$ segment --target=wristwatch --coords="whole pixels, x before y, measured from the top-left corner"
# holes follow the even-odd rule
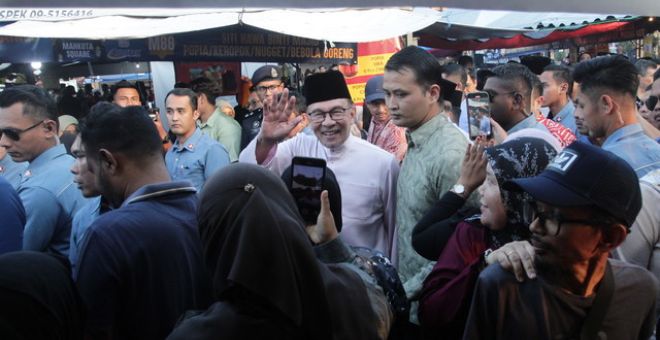
[[[465,198],[465,187],[461,184],[456,184],[449,190],[460,196],[464,198]]]
[[[493,250],[489,248],[483,254],[483,260],[484,266],[487,266],[488,264],[487,258],[493,253]]]

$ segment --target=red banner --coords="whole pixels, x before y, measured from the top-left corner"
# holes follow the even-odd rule
[[[387,40],[364,43],[358,43],[357,49],[358,53],[357,64],[340,64],[339,67],[345,78],[354,103],[361,105],[365,98],[364,90],[367,80],[374,76],[384,74],[384,66],[392,55],[402,49],[402,41],[398,38],[393,38]]]

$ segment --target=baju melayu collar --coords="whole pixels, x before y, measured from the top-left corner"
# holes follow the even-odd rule
[[[332,148],[325,147],[319,140],[318,143],[322,148],[325,152],[328,162],[333,162],[343,157],[355,142],[356,137],[350,134],[349,134],[348,138],[342,144]]]
[[[194,194],[198,191],[186,181],[177,181],[175,182],[165,182],[145,185],[137,190],[132,194],[122,203],[121,208],[133,203],[154,199],[156,199],[170,195],[184,193]]]
[[[427,140],[442,127],[448,124],[452,124],[448,119],[448,118],[441,113],[438,113],[436,116],[415,130],[413,131],[406,129],[406,136],[408,143],[408,147],[411,148],[420,147],[424,145]]]

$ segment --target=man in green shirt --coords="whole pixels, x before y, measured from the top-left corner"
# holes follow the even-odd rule
[[[229,156],[231,162],[236,162],[240,153],[241,131],[241,127],[235,119],[226,115],[221,109],[215,105],[216,99],[220,94],[220,90],[214,82],[205,77],[201,77],[194,79],[191,83],[191,89],[198,94],[198,110],[200,114],[198,125],[201,131],[220,143],[227,149]]]
[[[383,89],[385,93],[386,103],[391,113],[392,121],[398,126],[407,128],[408,152],[403,162],[397,188],[397,212],[399,272],[409,299],[416,300],[424,280],[434,265],[414,251],[411,242],[412,230],[417,223],[441,197],[456,184],[460,173],[460,167],[468,142],[457,126],[450,121],[444,113],[441,89],[442,70],[439,64],[432,55],[417,47],[407,47],[393,55],[385,66]],[[411,321],[416,322],[416,303],[411,310]]]

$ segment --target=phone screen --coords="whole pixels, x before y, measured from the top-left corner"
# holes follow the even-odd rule
[[[484,92],[474,92],[467,95],[467,106],[469,122],[469,133],[470,139],[474,140],[479,136],[492,137],[492,129],[490,119],[490,102],[488,93]]]
[[[320,211],[320,196],[323,189],[323,185],[325,177],[325,161],[321,159],[301,158],[294,158],[292,166],[292,171],[291,192],[296,202],[304,221],[309,225],[316,224],[318,215]]]

